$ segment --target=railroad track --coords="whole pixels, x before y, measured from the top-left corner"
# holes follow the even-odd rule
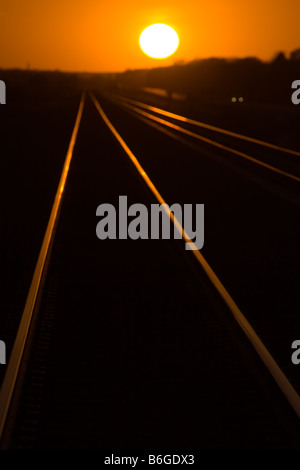
[[[167,111],[123,96],[113,95],[111,99],[139,115],[162,125],[184,135],[209,144],[219,149],[225,150],[239,157],[247,160],[257,165],[297,182],[300,182],[299,163],[300,152],[292,149],[287,148],[234,132],[214,126]],[[251,144],[254,152],[261,148],[271,150],[284,157],[280,162],[281,165],[291,165],[292,169],[291,172],[286,171],[278,166],[272,165],[259,158],[247,154],[232,146],[226,145],[215,139],[219,137],[225,136],[238,142],[243,142],[247,144]],[[201,130],[210,131],[215,138],[213,139],[200,134]],[[287,161],[283,159],[287,156],[299,157]],[[292,174],[293,169],[298,174]],[[274,160],[274,153],[272,156]]]
[[[131,145],[127,141],[126,135],[118,131],[113,121],[104,110],[105,106],[110,111],[112,118],[115,114],[117,109],[110,109],[107,98],[103,98],[104,108],[92,92],[88,98],[82,96],[76,121],[50,218],[23,314],[22,319],[13,350],[10,356],[5,377],[2,385],[0,399],[0,410],[1,436],[5,446],[19,448],[28,448],[59,446],[63,448],[64,443],[55,442],[54,436],[57,429],[47,434],[43,427],[48,423],[47,404],[57,408],[56,421],[51,422],[52,426],[58,425],[60,413],[65,414],[60,407],[67,406],[68,396],[61,391],[60,379],[66,385],[61,376],[67,365],[72,371],[70,377],[70,384],[76,385],[74,377],[76,368],[71,363],[71,356],[66,355],[64,368],[56,364],[64,342],[59,333],[61,326],[58,319],[64,308],[59,306],[53,300],[49,300],[49,291],[51,298],[55,297],[68,311],[62,327],[65,332],[72,321],[71,309],[76,309],[76,305],[69,306],[70,299],[76,297],[76,292],[81,289],[88,293],[87,298],[91,297],[97,285],[93,276],[96,272],[96,267],[93,263],[91,255],[78,254],[78,259],[72,250],[68,248],[68,243],[74,243],[74,247],[78,249],[81,243],[88,241],[87,248],[91,244],[90,238],[86,238],[84,222],[89,224],[84,211],[89,211],[91,203],[96,204],[96,193],[84,195],[85,190],[82,181],[82,173],[90,176],[89,165],[96,170],[97,166],[95,160],[97,153],[97,145],[86,143],[83,137],[76,155],[77,159],[74,165],[74,176],[70,175],[70,182],[67,181],[68,171],[73,168],[72,157],[77,148],[77,142],[80,138],[81,119],[84,123],[84,102],[88,108],[87,112],[90,119],[92,115],[95,122],[92,127],[93,132],[101,125],[95,119],[95,109],[99,113],[102,119],[101,128],[105,151],[117,155],[116,161],[110,162],[106,155],[102,153],[102,162],[110,178],[115,174],[115,164],[119,161],[120,155],[129,157],[131,165],[126,162],[122,162],[124,174],[132,184],[121,187],[120,177],[116,183],[112,178],[108,184],[104,177],[103,184],[103,190],[100,194],[102,198],[110,197],[116,202],[116,195],[132,192],[131,198],[140,197],[147,204],[154,201],[165,205],[169,200],[163,196],[163,186],[159,187],[151,177],[151,172],[147,169],[149,162],[143,165],[140,160],[140,155],[131,149]],[[98,244],[93,254],[98,260],[104,261],[104,265],[107,269],[112,258],[113,266],[123,272],[114,274],[115,278],[108,284],[105,276],[101,278],[105,286],[102,296],[108,290],[112,296],[105,304],[107,309],[111,306],[111,315],[123,325],[125,334],[129,335],[136,328],[135,321],[139,322],[138,311],[142,297],[138,303],[136,299],[141,289],[145,288],[148,295],[152,291],[145,287],[146,279],[155,289],[166,287],[166,291],[170,291],[175,285],[180,293],[174,321],[176,326],[171,336],[173,343],[171,349],[176,357],[176,342],[183,340],[185,347],[183,355],[186,361],[191,360],[193,365],[197,365],[197,353],[187,354],[186,349],[190,341],[194,349],[198,342],[192,330],[203,326],[206,332],[219,339],[212,341],[218,351],[212,360],[210,356],[212,352],[208,346],[199,345],[203,362],[212,361],[216,367],[218,354],[222,353],[227,367],[226,371],[230,370],[232,360],[232,368],[238,370],[231,378],[228,394],[233,390],[233,395],[239,392],[238,376],[243,374],[243,393],[250,383],[254,388],[250,392],[249,403],[245,404],[242,398],[238,408],[231,410],[236,420],[243,407],[249,407],[248,413],[253,413],[253,406],[258,406],[257,421],[251,422],[250,443],[245,442],[245,446],[262,446],[262,440],[258,445],[254,436],[256,431],[254,426],[263,421],[268,433],[272,434],[274,425],[272,414],[274,412],[276,424],[274,441],[270,440],[266,445],[287,447],[292,444],[286,442],[293,437],[292,442],[297,442],[298,422],[300,415],[300,400],[297,388],[289,379],[268,349],[223,283],[202,254],[193,246],[190,237],[170,210],[165,206],[165,211],[177,229],[182,235],[183,241],[189,244],[192,249],[188,252],[184,252],[183,243],[179,247],[176,240],[170,241],[167,250],[168,255],[163,255],[165,248],[159,247],[152,248],[150,259],[144,255],[145,245],[136,252],[136,243],[127,240],[121,247],[116,249],[116,254],[109,254],[98,253]],[[292,181],[292,185],[299,185],[300,179],[298,175],[291,172],[298,164],[289,164],[289,171],[257,158],[251,156],[246,153],[190,130],[189,126],[200,127],[223,136],[237,139],[248,144],[266,148],[270,151],[288,154],[293,159],[297,159],[300,154],[297,152],[243,136],[187,119],[127,98],[109,97],[114,103],[145,119],[150,120],[158,124],[214,147],[245,160],[252,165],[263,168],[263,171],[274,173],[278,177]],[[154,324],[149,324],[149,318],[145,318],[137,330],[136,338],[133,334],[134,356],[125,349],[131,346],[123,339],[122,332],[118,330],[118,326],[111,322],[111,318],[104,315],[110,338],[115,332],[122,345],[119,351],[116,343],[111,353],[117,355],[118,359],[112,359],[112,368],[116,368],[124,353],[127,360],[119,370],[119,381],[114,382],[108,370],[110,365],[105,349],[101,350],[101,369],[105,377],[110,377],[113,384],[112,389],[108,388],[104,394],[112,393],[115,398],[121,399],[117,392],[112,392],[120,381],[124,384],[127,400],[131,405],[130,409],[134,411],[134,406],[130,400],[130,395],[135,393],[130,387],[127,378],[121,375],[124,368],[137,386],[138,371],[141,365],[136,357],[140,352],[144,359],[151,362],[152,347],[145,351],[139,339],[139,334],[146,342],[148,330],[159,337],[155,339],[160,342],[156,345],[161,354],[167,354],[162,343],[167,340],[160,337],[155,322],[159,324],[160,318],[165,311],[166,305],[152,312],[155,320]],[[189,390],[191,375],[187,374],[186,381],[180,382],[173,370],[164,386],[160,385],[160,390],[164,395],[164,388],[169,390],[174,380],[186,400],[199,385],[199,380],[195,381]],[[160,256],[166,256],[163,266],[171,266],[170,280],[163,276],[160,284],[157,280],[157,260],[154,264],[150,273],[146,270],[147,260],[151,264],[152,256],[156,256],[157,249]],[[83,209],[79,210],[82,227],[78,234],[73,237],[79,241],[70,242],[69,238],[75,226],[71,207],[73,203],[73,197],[80,206],[82,198],[85,205]],[[238,448],[242,446],[240,441],[237,445],[226,440],[224,432],[217,433],[216,444],[211,441],[214,437],[213,429],[209,429],[207,442],[203,442],[203,447],[222,446],[223,438],[225,447]],[[94,338],[94,333],[87,328],[82,326],[84,331],[82,340],[79,335],[81,326],[75,324],[73,334],[74,338],[70,340],[70,346],[74,346],[77,341],[82,342],[82,347],[87,347],[88,333]],[[120,314],[121,304],[116,304],[115,295],[124,295],[124,303],[134,304],[133,312],[127,310],[130,326],[128,326]],[[85,279],[78,271],[77,275],[71,274],[68,262],[74,266],[81,259],[81,265],[91,273],[88,278],[94,289],[85,286]],[[87,436],[91,440],[91,432],[104,421],[107,425],[107,416],[100,418],[96,396],[92,394],[95,401],[97,419],[87,426]],[[95,368],[85,375],[84,368],[88,366],[87,357],[80,370],[83,374],[81,380],[86,379],[87,387],[91,386],[89,380],[93,377],[91,384],[95,385],[95,378],[98,374]],[[33,404],[28,402],[30,395],[32,398],[33,388],[37,385],[36,380],[37,373],[39,377],[38,386],[41,390],[38,394],[39,407],[32,409]],[[74,440],[71,430],[72,426],[69,415],[63,424],[61,438],[64,431],[70,433],[71,437],[66,437],[67,442],[66,447],[71,446],[71,438]],[[131,259],[137,271],[132,274],[132,281],[137,287],[125,284],[129,293],[122,286],[130,272],[129,266]],[[48,351],[44,363],[40,364],[41,353],[37,346],[43,330],[45,339],[41,340],[42,347]],[[54,381],[49,388],[56,393],[62,393],[63,399],[56,397],[57,401],[51,402],[51,393],[46,390],[49,383],[49,376]],[[125,446],[130,447],[130,443],[126,441],[125,427],[122,432],[116,431],[115,440],[120,443],[126,442]],[[250,372],[241,371],[241,363],[234,358],[237,349],[240,353],[242,365],[244,359]],[[229,434],[231,429],[230,415],[225,419],[226,414],[223,409],[223,414],[220,426],[228,426]],[[107,440],[102,444],[112,448],[114,441],[113,431],[109,430]],[[207,417],[205,421],[206,426],[215,428],[217,416]],[[184,312],[185,301],[190,306],[190,310],[198,308],[202,324],[198,324],[197,314],[188,310]],[[146,413],[147,417],[144,424],[154,433],[155,426],[148,415],[149,409]],[[231,439],[238,437],[240,423],[234,422]],[[143,439],[139,443],[136,431],[131,429],[129,433],[133,448],[132,439],[136,438],[139,445],[145,445]],[[95,308],[94,300],[81,300],[81,305],[88,305],[87,310]],[[33,413],[39,417],[35,420],[31,420],[30,431],[26,425],[26,419]],[[172,419],[163,419],[163,427],[170,432]],[[85,165],[81,155],[86,155],[89,150],[93,155]],[[86,123],[83,132],[85,137],[92,137],[89,127]],[[63,290],[69,290],[69,297],[64,298],[62,293],[57,286],[61,284]],[[174,258],[178,260],[178,274],[173,274]],[[166,316],[166,323],[172,325],[172,312],[168,312]],[[262,409],[268,401],[272,404],[265,416]],[[180,406],[181,421],[186,424],[190,421],[184,415]],[[205,434],[205,429],[198,435],[190,427],[195,440]],[[149,363],[146,369],[151,372],[152,381],[157,379]],[[208,369],[201,363],[202,373],[207,380]],[[220,378],[216,379],[218,385],[227,383],[222,374]],[[185,331],[185,316],[181,314],[186,313],[189,323],[189,330]],[[163,372],[157,364],[159,380],[163,381]],[[181,372],[189,368],[188,362],[182,362]],[[150,446],[160,441],[155,441],[154,435],[150,433]],[[38,433],[41,428],[44,435],[44,440],[39,441]],[[102,448],[100,442],[93,442],[90,447]],[[130,245],[130,255],[124,256],[124,249]],[[213,400],[209,407],[211,413],[214,406],[219,409],[217,404]],[[45,338],[45,324],[52,333]],[[231,335],[237,343],[237,347],[230,345]],[[175,310],[177,302],[172,302],[171,297],[167,299]],[[186,336],[186,343],[181,337],[181,327],[184,331]],[[173,121],[182,121],[187,127],[179,126]],[[140,256],[146,257],[146,261],[140,265]],[[101,386],[96,379],[97,392],[101,391]],[[176,364],[169,357],[171,370]],[[233,404],[228,396],[223,403],[226,407],[226,402]],[[81,321],[79,311],[75,316],[77,322]],[[99,355],[99,350],[93,348],[89,351]],[[160,300],[160,295],[154,295],[156,303]],[[115,252],[112,240],[108,246]],[[124,413],[122,424],[125,419],[126,414],[121,406],[120,410]],[[80,414],[77,396],[76,411]],[[162,404],[157,396],[156,401],[162,409]],[[138,410],[141,405],[140,398],[137,398]],[[57,338],[60,345],[57,350],[55,344]],[[152,382],[149,387],[153,394],[154,388]],[[145,395],[149,398],[151,394],[144,389]],[[141,281],[139,278],[138,269],[142,271]],[[88,418],[81,417],[81,425]],[[76,445],[85,438],[81,435]],[[103,341],[108,349],[109,345],[102,336]],[[25,357],[26,363],[23,370],[22,362]],[[57,361],[50,359],[52,352]],[[164,324],[162,329],[166,334],[167,328]],[[121,127],[126,125],[126,118],[124,119]],[[200,300],[197,284],[201,290]],[[140,424],[138,416],[135,416],[135,420]],[[145,306],[145,313],[151,313]],[[208,396],[204,394],[203,400],[207,400]],[[88,397],[81,389],[82,396]],[[56,286],[52,295],[53,283]],[[30,325],[34,326],[31,334]],[[119,286],[114,289],[111,284]],[[199,411],[195,412],[199,419]],[[155,414],[154,407],[150,410]],[[257,374],[257,384],[254,382]],[[105,402],[100,405],[105,408]],[[121,264],[118,260],[123,257]],[[23,393],[24,386],[27,393]],[[100,431],[98,435],[104,437]],[[182,391],[185,383],[185,392]],[[195,398],[191,401],[196,404]],[[67,201],[62,203],[64,197]],[[114,417],[116,424],[118,418]],[[31,346],[31,341],[36,346]],[[196,445],[194,440],[191,445]],[[94,178],[94,184],[98,180]],[[95,321],[89,317],[89,321]],[[130,365],[130,359],[134,365]],[[213,395],[218,393],[214,390]],[[260,397],[262,402],[258,403]],[[86,441],[85,446],[89,447]],[[92,102],[94,107],[92,111]],[[192,298],[187,300],[188,296]],[[80,282],[84,283],[83,287]]]

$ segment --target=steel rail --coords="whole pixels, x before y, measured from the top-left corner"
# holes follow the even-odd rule
[[[28,334],[35,305],[49,248],[53,235],[58,213],[61,203],[75,144],[82,115],[85,99],[85,92],[81,97],[79,108],[65,160],[61,176],[48,223],[31,283],[19,327],[10,357],[0,392],[0,442],[2,437],[17,378]]]
[[[149,113],[142,110],[137,107],[125,102],[120,102],[120,100],[116,100],[115,102],[145,117],[158,123],[187,135],[190,137],[197,139],[223,150],[230,152],[267,169],[300,183],[300,178],[288,172],[286,172],[253,157],[240,151],[222,144],[211,139],[209,139],[187,129],[160,118],[154,115]]]
[[[123,100],[148,110],[164,116],[173,119],[200,127],[230,136],[235,138],[253,143],[279,151],[291,154],[291,155],[300,156],[300,152],[273,144],[259,139],[254,138],[241,134],[221,128],[199,121],[194,120],[174,113],[169,112],[160,108],[148,105],[139,101],[118,95],[114,95],[115,99]]]
[[[140,164],[138,160],[106,115],[101,106],[92,93],[89,94],[100,115],[114,136],[120,144],[153,194],[160,204],[162,204],[165,211],[186,242],[192,244],[191,249],[193,254],[201,266],[219,294],[228,307],[240,327],[249,340],[291,406],[300,419],[300,396],[290,382],[255,331],[242,312],[205,259],[191,240],[189,236],[174,215],[170,210],[167,204],[153,183]]]

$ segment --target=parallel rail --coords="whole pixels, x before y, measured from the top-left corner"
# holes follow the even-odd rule
[[[130,103],[130,104],[138,106],[147,110],[166,117],[193,125],[202,128],[206,129],[232,137],[245,141],[257,144],[275,150],[287,153],[296,156],[300,156],[300,152],[280,146],[258,139],[218,127],[186,117],[173,113],[167,111],[163,109],[148,105],[139,101],[135,100],[122,96],[118,95],[114,95],[114,98]]]
[[[0,442],[2,437],[17,378],[21,363],[26,342],[39,290],[49,248],[52,240],[57,219],[62,200],[70,165],[82,115],[85,99],[85,94],[82,95],[75,123],[64,164],[61,176],[55,197],[47,227],[33,276],[18,330],[0,392]]]
[[[247,337],[281,390],[300,419],[300,396],[290,382],[261,340],[220,280],[216,274],[199,251],[172,212],[170,211],[166,202],[140,164],[137,158],[130,149],[106,115],[101,106],[92,93],[91,97],[100,115],[122,147],[134,165],[141,176],[160,204],[163,204],[165,211],[180,234],[181,232],[185,241],[191,245],[192,252],[195,257],[226,304],[237,322]]]
[[[298,417],[300,417],[300,396],[272,356],[218,277],[194,244],[189,236],[169,208],[165,200],[143,168],[136,157],[107,116],[94,94],[90,92],[90,97],[103,120],[123,149],[148,187],[151,191],[183,238],[190,246],[195,258],[210,280],[216,290],[226,304],[237,323],[248,339]],[[0,393],[0,440],[1,440],[5,426],[8,413],[11,403],[32,317],[49,248],[54,232],[71,161],[75,144],[77,138],[85,101],[85,94],[83,94],[80,103],[72,135],[48,224],[31,284],[20,324]],[[130,103],[124,104],[139,113],[157,121],[162,122],[160,118],[145,112]],[[176,126],[180,131],[195,136],[196,134]],[[174,128],[174,124],[165,121],[165,125]],[[300,182],[300,177],[288,176]],[[283,172],[272,168],[273,171]]]
[[[299,183],[300,181],[300,177],[269,164],[262,161],[241,151],[223,144],[215,140],[206,137],[181,126],[175,124],[156,115],[157,114],[206,129],[245,141],[249,142],[278,151],[296,156],[300,156],[300,152],[282,147],[250,137],[213,126],[197,121],[172,113],[166,111],[162,109],[147,105],[138,101],[114,95],[110,98],[120,105],[146,118],[156,122],[164,126],[193,138],[211,145],[219,149],[224,150],[265,168],[282,176],[286,177]]]

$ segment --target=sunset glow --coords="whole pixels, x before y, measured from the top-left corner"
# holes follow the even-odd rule
[[[209,3],[196,0],[154,0],[146,5],[136,0],[128,0],[127,2],[102,0],[87,0],[83,2],[74,2],[70,0],[57,0],[40,2],[36,0],[21,1],[1,0],[0,5],[0,41],[1,47],[0,68],[12,68],[72,71],[109,72],[122,71],[128,69],[153,67],[154,61],[149,55],[143,54],[139,45],[139,37],[149,25],[161,23],[171,26],[178,34],[180,41],[180,46],[175,53],[164,59],[163,65],[173,65],[174,61],[185,61],[213,57],[234,58],[252,56],[264,60],[270,60],[281,50],[287,54],[300,47],[299,32],[299,22],[300,6],[299,0],[264,0],[243,0],[215,0]]]

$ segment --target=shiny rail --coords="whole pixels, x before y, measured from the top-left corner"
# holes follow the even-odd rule
[[[254,138],[218,127],[210,125],[206,123],[194,120],[174,113],[169,112],[160,108],[148,105],[139,101],[117,95],[113,96],[124,101],[156,113],[172,119],[176,120],[197,126],[203,128],[227,135],[238,139],[254,143],[261,146],[266,147],[293,155],[300,156],[300,152],[273,144],[265,141]]]
[[[300,419],[300,396],[290,382],[270,353],[231,296],[219,279],[216,274],[199,251],[172,212],[170,211],[166,202],[140,164],[138,160],[106,115],[103,110],[99,102],[91,92],[90,96],[101,117],[130,159],[148,187],[160,204],[164,204],[163,208],[178,231],[179,231],[186,242],[192,244],[191,249],[194,256],[203,269],[217,291],[229,309],[238,324],[251,343],[282,392]]]
[[[33,276],[23,312],[20,324],[4,377],[0,393],[0,442],[2,437],[19,370],[30,326],[35,305],[50,244],[53,238],[55,224],[56,224],[70,165],[82,115],[85,99],[85,92],[81,97],[79,108],[65,160],[61,176],[48,223]]]
[[[266,163],[258,159],[238,150],[220,143],[214,140],[205,137],[199,134],[161,118],[151,113],[147,112],[132,104],[128,103],[128,99],[121,98],[114,95],[111,99],[118,104],[140,115],[188,136],[202,141],[220,149],[227,151],[254,163],[267,169],[297,182],[300,183],[300,177],[288,172],[282,170],[272,165]],[[217,131],[228,135],[239,136],[240,139],[251,141],[275,149],[295,154],[300,156],[300,152],[294,151],[280,147],[261,141],[237,134],[218,128],[214,128],[211,126],[205,125],[208,128],[213,128],[212,130],[219,130]],[[158,110],[166,116],[173,118],[177,116],[162,110]],[[159,109],[144,104],[143,106],[156,111]],[[194,121],[181,117],[186,120],[185,122],[195,123],[198,121]],[[137,102],[140,107],[142,103]],[[203,123],[197,123],[200,124],[204,127]]]

